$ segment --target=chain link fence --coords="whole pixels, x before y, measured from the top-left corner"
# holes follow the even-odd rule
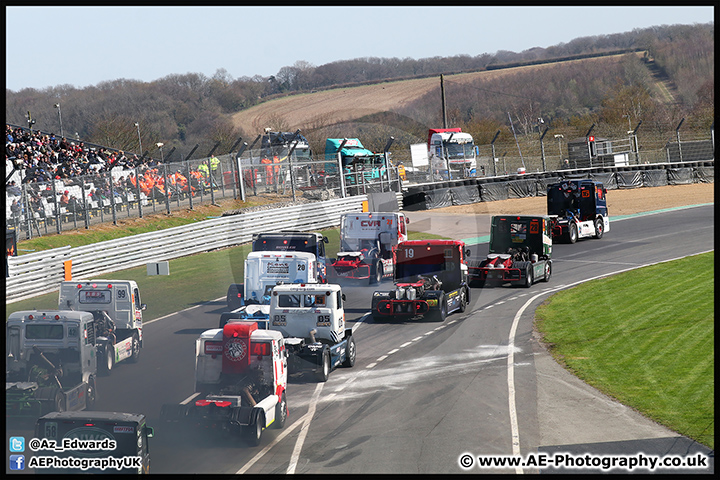
[[[312,158],[290,154],[286,148],[268,159],[260,149],[199,159],[134,168],[116,167],[108,172],[45,182],[21,183],[20,195],[13,195],[6,188],[6,226],[16,230],[18,240],[76,229],[90,229],[94,225],[158,213],[166,213],[230,199],[249,200],[257,199],[267,203],[297,203],[333,199],[378,192],[400,192],[403,186],[469,178],[471,173],[460,166],[450,166],[450,172],[434,169],[429,165],[414,167],[410,149],[387,153],[370,165],[358,164],[342,168],[339,159],[316,155]],[[491,177],[525,172],[529,173],[603,166],[625,166],[714,160],[714,129],[707,134],[681,134],[680,129],[651,132],[636,131],[597,133],[591,143],[587,129],[566,127],[562,132],[558,128],[519,136],[510,140],[477,146],[477,165],[474,177]]]

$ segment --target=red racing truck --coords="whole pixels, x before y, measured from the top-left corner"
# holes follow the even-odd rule
[[[374,320],[402,318],[428,317],[433,320],[444,321],[447,315],[455,311],[464,312],[470,299],[470,290],[468,286],[468,269],[467,262],[470,252],[462,241],[450,240],[414,240],[400,243],[394,250],[395,271],[394,276],[394,291],[375,291],[372,298],[372,315]]]

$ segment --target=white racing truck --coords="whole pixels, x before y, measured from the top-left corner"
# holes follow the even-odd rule
[[[337,283],[344,281],[366,281],[372,284],[380,283],[384,277],[392,278],[394,272],[393,249],[399,243],[407,240],[407,226],[409,220],[404,213],[367,212],[363,213],[347,213],[340,216],[340,250],[328,269],[328,283]]]
[[[346,328],[343,303],[345,298],[339,285],[331,284],[277,285],[271,293],[269,328],[280,332],[285,338],[285,343],[289,356],[288,360],[291,373],[298,372],[313,372],[317,380],[323,382],[327,381],[330,371],[338,366],[353,367],[356,357],[356,347],[352,329]]]
[[[161,407],[160,420],[180,427],[205,429],[216,428],[233,435],[238,435],[254,446],[259,445],[263,430],[269,427],[282,428],[287,418],[286,386],[287,382],[287,359],[284,339],[280,332],[258,328],[257,322],[240,321],[229,323],[220,329],[213,329],[203,332],[196,341],[195,390],[198,394],[190,404],[166,404]]]
[[[20,311],[11,313],[6,324],[6,418],[37,417],[53,411],[74,411],[93,408],[97,398],[96,383],[96,349],[95,322],[92,314],[87,312],[59,311]]]
[[[267,320],[270,298],[269,293],[275,285],[282,283],[312,283],[316,281],[316,258],[314,254],[303,252],[291,252],[260,251],[249,253],[245,261],[244,272],[244,284],[232,284],[228,292],[227,299],[228,307],[233,311],[240,309],[246,314],[246,318],[252,317]],[[225,324],[221,323],[220,328]]]
[[[141,303],[139,289],[136,282],[128,280],[81,280],[61,282],[59,297],[59,309],[73,310],[91,312],[95,318],[98,341],[97,345],[98,369],[101,374],[108,375],[117,363],[126,360],[137,363],[143,346],[142,323],[142,311],[146,309],[146,305]]]

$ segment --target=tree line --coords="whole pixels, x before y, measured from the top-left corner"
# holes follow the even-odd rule
[[[341,86],[501,68],[508,65],[535,64],[585,56],[589,61],[558,63],[549,68],[466,84],[448,84],[447,110],[450,123],[475,135],[477,144],[488,143],[499,129],[507,136],[509,119],[520,133],[536,132],[540,123],[569,126],[601,123],[619,131],[642,120],[644,128],[666,129],[687,117],[685,128],[709,129],[714,115],[714,23],[689,25],[665,25],[616,34],[577,38],[567,43],[519,52],[499,51],[494,54],[464,55],[418,59],[366,58],[337,61],[316,67],[302,60],[280,69],[276,75],[234,78],[221,68],[211,78],[199,73],[171,74],[152,82],[118,79],[79,89],[67,84],[41,89],[6,90],[6,123],[28,126],[27,112],[31,112],[35,129],[60,134],[60,110],[64,136],[139,154],[140,145],[152,156],[157,156],[156,142],[163,142],[166,153],[175,147],[179,155],[187,154],[198,144],[197,155],[203,155],[217,145],[217,152],[224,153],[240,138],[253,139],[261,132],[245,132],[234,127],[230,115],[281,95],[285,95]],[[431,92],[396,111],[377,114],[332,127],[346,137],[372,138],[367,142],[385,144],[388,132],[396,132],[395,149],[426,140],[427,128],[442,126],[440,96]],[[659,78],[667,80],[673,91],[673,103],[662,103],[653,89]],[[323,136],[331,136],[326,125],[307,126],[303,131],[314,144]],[[620,50],[629,52],[619,61],[590,57]]]

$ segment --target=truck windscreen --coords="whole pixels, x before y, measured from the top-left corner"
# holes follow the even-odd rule
[[[253,249],[256,251],[295,251],[316,254],[316,244],[314,239],[308,238],[292,238],[285,237],[281,238],[262,238],[257,240],[254,244]]]
[[[58,340],[63,339],[64,334],[62,323],[57,325],[27,325],[25,331],[25,339],[49,339]]]

